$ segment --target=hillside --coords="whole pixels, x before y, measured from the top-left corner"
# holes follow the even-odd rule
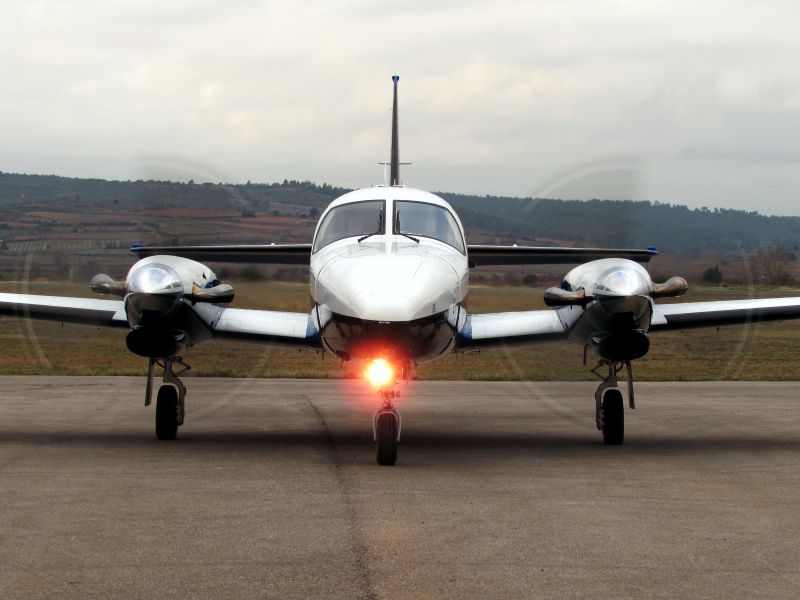
[[[150,244],[251,243],[310,242],[319,215],[331,201],[348,190],[307,182],[287,181],[269,184],[227,184],[157,181],[113,181],[0,173],[0,280],[27,280],[39,277],[86,281],[101,270],[121,276],[129,268],[132,257],[127,251],[135,240]],[[748,283],[760,278],[753,256],[760,248],[779,243],[795,252],[800,245],[800,217],[770,217],[751,212],[727,210],[696,210],[656,203],[605,200],[581,201],[466,196],[440,192],[459,212],[470,243],[482,243],[632,247],[656,246],[661,254],[650,266],[655,277],[664,278],[677,273],[698,282],[706,269],[718,264],[726,283]],[[471,274],[472,281],[518,284],[524,280],[555,281],[563,274],[563,267],[477,269]],[[219,272],[239,280],[266,277],[297,281],[307,277],[302,268],[217,266]],[[797,261],[787,267],[792,280],[800,275]]]
[[[335,198],[348,190],[307,182],[287,181],[269,184],[202,184],[159,181],[114,181],[0,173],[0,237],[7,243],[45,239],[94,239],[126,245],[138,238],[145,242],[163,242],[178,237],[183,242],[217,241],[221,242],[306,241],[316,216]],[[793,249],[800,247],[800,217],[777,217],[736,210],[690,209],[684,206],[638,201],[595,200],[584,201],[464,195],[438,192],[455,206],[473,243],[480,241],[575,243],[581,245],[644,247],[651,244],[666,252],[732,252],[751,251],[768,244],[779,243]]]

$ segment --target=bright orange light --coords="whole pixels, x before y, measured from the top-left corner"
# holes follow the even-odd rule
[[[365,376],[374,387],[379,388],[391,383],[394,377],[394,370],[390,364],[384,359],[374,359],[368,366],[365,371]]]

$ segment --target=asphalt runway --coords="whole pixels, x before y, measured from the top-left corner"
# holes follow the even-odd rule
[[[0,591],[2,598],[608,598],[796,598],[800,592],[800,383],[639,383],[636,411],[627,411],[625,446],[604,447],[593,423],[593,383],[413,383],[402,387],[403,428],[398,466],[377,467],[371,437],[372,395],[357,382],[188,378],[188,418],[176,442],[157,442],[153,435],[154,408],[143,408],[144,378],[0,377]]]

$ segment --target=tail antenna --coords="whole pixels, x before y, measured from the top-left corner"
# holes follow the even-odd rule
[[[399,157],[398,120],[398,106],[397,91],[399,75],[392,75],[393,87],[392,129],[391,136],[390,161],[377,163],[384,166],[384,179],[385,185],[394,186],[401,186],[399,171],[400,165],[410,165],[410,162],[400,162]],[[387,165],[389,168],[388,179],[386,169]]]
[[[393,98],[392,121],[391,146],[390,163],[390,185],[395,186],[400,185],[399,168],[399,151],[398,128],[398,103],[397,92],[399,77],[398,75],[392,75],[393,87]]]

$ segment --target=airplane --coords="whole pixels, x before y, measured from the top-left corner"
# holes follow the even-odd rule
[[[0,314],[125,329],[128,350],[148,360],[144,406],[152,404],[156,368],[162,369],[162,382],[156,394],[155,433],[158,440],[174,440],[185,418],[186,388],[179,376],[188,369],[182,354],[194,344],[211,339],[229,339],[328,352],[345,361],[358,361],[379,396],[372,426],[378,465],[396,464],[402,419],[396,406],[397,382],[410,377],[415,366],[450,354],[563,339],[583,345],[585,367],[591,354],[598,362],[593,371],[602,379],[595,393],[595,421],[605,444],[618,445],[624,442],[624,406],[617,375],[626,369],[628,407],[635,408],[632,362],[648,353],[650,332],[800,318],[800,297],[658,304],[656,299],[686,294],[687,280],[677,276],[656,284],[642,265],[657,253],[654,249],[619,249],[467,245],[462,224],[453,208],[442,197],[401,184],[398,133],[398,78],[394,76],[389,178],[383,185],[355,190],[336,199],[321,213],[311,244],[151,247],[135,244],[132,250],[138,258],[122,281],[100,274],[89,283],[92,291],[119,299],[99,299],[0,293]],[[483,314],[468,311],[469,270],[481,266],[543,264],[579,264],[543,296],[548,309]],[[234,290],[201,261],[309,265],[311,307],[307,313],[233,308]]]

